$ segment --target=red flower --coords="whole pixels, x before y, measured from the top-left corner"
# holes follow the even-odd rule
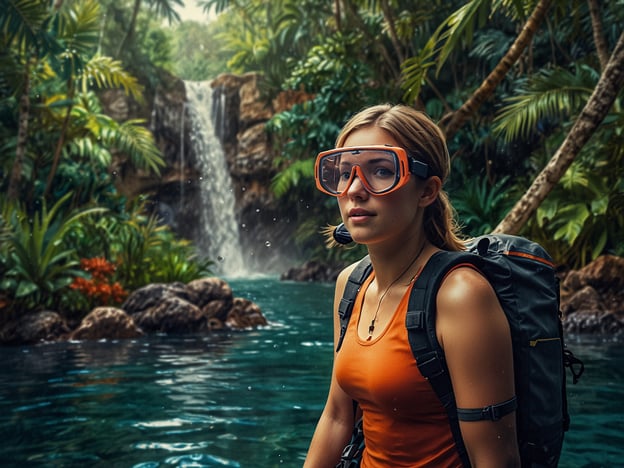
[[[97,305],[115,303],[120,303],[124,300],[128,293],[124,290],[120,283],[116,282],[111,284],[111,276],[114,274],[115,266],[102,257],[88,258],[81,259],[80,263],[83,270],[91,275],[91,279],[87,279],[82,277],[76,277],[69,287],[78,291],[88,298],[90,302]]]

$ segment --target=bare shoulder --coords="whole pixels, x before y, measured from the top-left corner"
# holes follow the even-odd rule
[[[437,302],[439,313],[446,313],[451,314],[464,311],[471,306],[475,306],[492,305],[493,302],[498,302],[496,295],[493,288],[485,277],[479,271],[471,267],[467,266],[465,267],[459,267],[453,270],[446,276],[441,285],[438,292]]]
[[[477,270],[471,267],[459,267],[449,273],[439,288],[437,299],[437,332],[441,345],[450,335],[457,339],[457,335],[463,335],[459,341],[474,342],[474,340],[485,339],[493,333],[506,332],[507,322],[495,292],[493,288],[485,277]]]

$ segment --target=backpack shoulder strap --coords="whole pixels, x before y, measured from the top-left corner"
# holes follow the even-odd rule
[[[364,281],[370,274],[372,270],[372,266],[370,261],[370,257],[367,255],[359,261],[347,280],[343,294],[338,309],[338,313],[340,321],[340,333],[338,343],[335,351],[338,352],[342,345],[351,315],[355,299]]]
[[[454,267],[461,264],[472,264],[479,268],[480,256],[467,252],[455,252],[441,251],[433,255],[422,270],[411,291],[406,318],[406,325],[409,343],[421,374],[427,379],[446,410],[456,445],[465,466],[470,466],[466,450],[460,433],[455,399],[444,353],[437,339],[435,323],[436,319],[436,301],[438,289],[447,273]]]

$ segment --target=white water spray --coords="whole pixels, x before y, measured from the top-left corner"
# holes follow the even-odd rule
[[[240,236],[235,214],[235,200],[231,179],[221,144],[215,134],[211,113],[212,105],[212,91],[210,82],[185,82],[187,101],[187,107],[191,121],[191,130],[190,134],[191,148],[197,160],[201,174],[200,180],[201,206],[198,215],[201,224],[200,237],[197,242],[203,254],[215,262],[215,267],[221,275],[232,277],[245,275],[245,268],[240,243]]]

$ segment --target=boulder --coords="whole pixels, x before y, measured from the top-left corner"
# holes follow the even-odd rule
[[[0,344],[20,345],[23,344],[35,344],[41,342],[46,342],[57,341],[65,337],[70,331],[68,324],[57,312],[46,310],[21,315],[16,320],[8,321],[0,330]]]
[[[121,308],[127,313],[134,316],[136,314],[159,305],[164,300],[171,297],[178,297],[188,302],[194,302],[195,298],[192,291],[188,289],[185,284],[178,282],[172,283],[156,283],[147,285],[132,292],[126,299]]]
[[[93,310],[83,319],[78,327],[70,334],[70,339],[75,340],[125,339],[137,338],[143,335],[143,331],[137,326],[133,318],[120,309],[112,307],[98,307]]]
[[[564,279],[561,286],[561,308],[563,315],[565,332],[582,333],[607,334],[611,336],[624,334],[624,258],[611,255],[604,255],[579,270],[569,272]]]
[[[226,326],[231,329],[241,330],[267,325],[267,322],[260,309],[257,305],[247,299],[239,298],[234,298],[233,306],[228,313],[225,323]]]
[[[206,278],[202,278],[192,281],[187,284],[187,290],[194,296],[194,304],[201,308],[213,301],[223,301],[225,307],[230,307],[233,299],[233,295],[231,287],[228,285],[226,281],[216,277],[210,277]]]
[[[168,296],[159,301],[155,306],[145,309],[140,312],[133,314],[134,321],[146,332],[157,333],[169,333],[180,334],[197,332],[205,328],[205,317],[202,313],[200,308],[184,299],[180,297]]]

